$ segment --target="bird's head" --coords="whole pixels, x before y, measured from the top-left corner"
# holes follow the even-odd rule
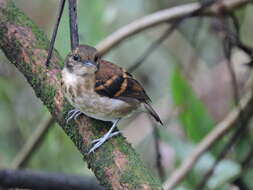
[[[68,55],[65,61],[65,65],[64,66],[68,71],[69,72],[73,74],[80,75],[78,76],[90,75],[94,74],[97,71],[98,67],[98,62],[100,58],[96,49],[92,47],[85,45],[79,45],[69,54]]]

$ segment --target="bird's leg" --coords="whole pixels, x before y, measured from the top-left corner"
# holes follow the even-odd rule
[[[118,123],[120,119],[119,119],[115,121],[109,131],[102,137],[98,139],[93,140],[93,141],[91,142],[96,144],[89,150],[88,154],[92,153],[93,152],[102,145],[105,141],[114,136],[119,134],[121,132],[115,131],[117,132],[113,132],[113,131],[117,125],[117,123]]]
[[[120,131],[116,131],[112,133],[108,136],[107,140],[108,139],[112,138],[112,137],[117,135],[121,133]],[[96,143],[100,141],[100,139],[101,141],[103,137],[96,139],[92,141],[92,143]]]
[[[68,123],[68,122],[74,118],[75,119],[81,114],[83,113],[78,109],[74,109],[70,111],[69,110],[66,122]]]

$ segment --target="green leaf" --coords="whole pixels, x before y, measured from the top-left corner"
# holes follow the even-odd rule
[[[182,75],[179,69],[180,68],[175,67],[172,71],[171,75],[171,79],[172,97],[175,105],[178,106],[179,110],[179,114],[178,116],[181,123],[186,133],[190,139],[194,142],[198,142],[211,130],[214,125],[212,124],[214,123],[203,104],[196,95],[188,83]]]

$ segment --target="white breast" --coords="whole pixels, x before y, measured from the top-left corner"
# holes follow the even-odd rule
[[[82,89],[82,93],[80,94],[75,94],[75,98],[70,97],[70,94],[67,93],[65,94],[69,101],[75,108],[79,109],[85,114],[90,117],[101,120],[106,121],[113,121],[120,118],[127,116],[133,112],[140,105],[126,103],[126,102],[121,100],[107,97],[103,96],[101,96],[94,91],[94,89],[95,84],[93,85],[86,85],[87,82],[90,82],[90,79],[83,77],[78,77],[75,75],[63,70],[62,73],[64,81],[66,88],[68,88],[72,87],[73,89],[76,87],[83,87]],[[92,86],[93,88],[91,89],[86,89],[85,86]]]
[[[78,78],[73,74],[68,72],[66,68],[64,68],[61,73],[62,75],[63,80],[64,78],[64,83],[67,85],[76,84],[78,80]]]

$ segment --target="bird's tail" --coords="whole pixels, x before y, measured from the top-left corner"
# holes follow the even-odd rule
[[[145,108],[147,109],[148,113],[154,117],[154,119],[162,125],[163,125],[163,124],[160,118],[153,108],[151,107],[152,106],[147,103],[144,103]]]

